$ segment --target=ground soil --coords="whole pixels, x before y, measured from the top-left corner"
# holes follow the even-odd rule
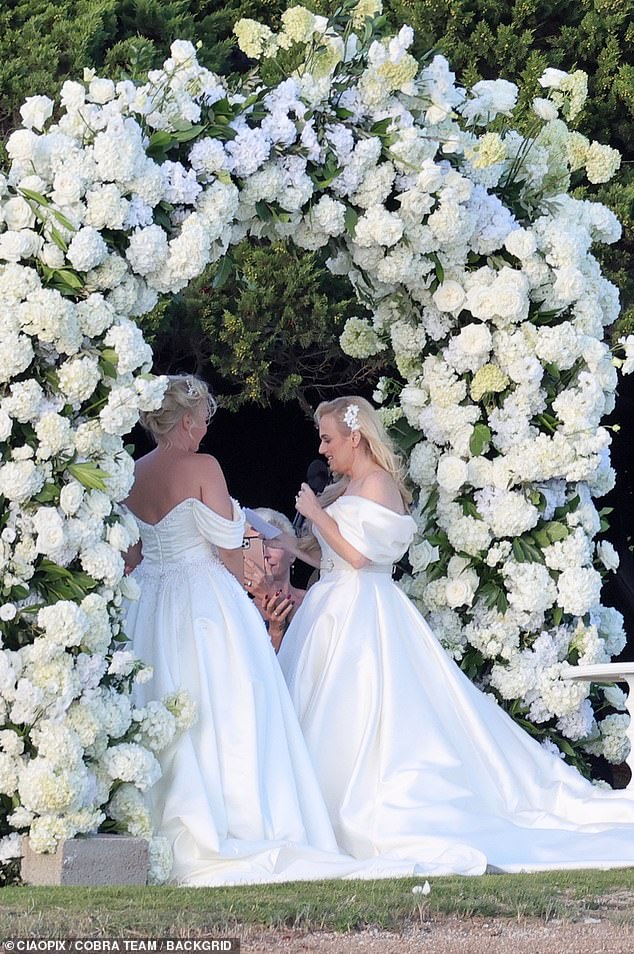
[[[471,918],[439,918],[406,928],[401,934],[372,929],[346,933],[304,933],[292,930],[245,934],[241,940],[242,954],[361,954],[458,954],[634,954],[634,925],[619,923],[607,919],[590,917],[578,922],[525,919],[518,920]]]

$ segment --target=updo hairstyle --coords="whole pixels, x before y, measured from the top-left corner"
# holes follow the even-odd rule
[[[142,412],[140,419],[141,424],[150,434],[156,443],[162,442],[169,446],[168,435],[179,422],[184,414],[204,410],[208,422],[217,410],[217,403],[204,381],[192,375],[169,375],[161,407],[153,411]]]

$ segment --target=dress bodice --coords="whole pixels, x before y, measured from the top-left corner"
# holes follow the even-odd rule
[[[342,537],[371,562],[358,572],[380,572],[391,574],[392,564],[400,559],[409,547],[417,528],[415,520],[408,514],[401,515],[378,503],[360,496],[343,494],[325,509],[335,522]],[[352,566],[331,548],[315,528],[322,553],[321,571],[353,570]]]
[[[207,559],[218,560],[218,547],[232,549],[241,547],[244,530],[244,516],[238,504],[232,500],[233,516],[231,520],[223,517],[196,498],[186,498],[174,507],[157,523],[149,524],[133,514],[138,525],[142,544],[143,562],[146,568],[150,565],[161,570],[171,565],[180,565]]]

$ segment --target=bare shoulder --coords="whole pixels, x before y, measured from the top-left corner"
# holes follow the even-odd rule
[[[380,504],[400,514],[404,513],[403,501],[398,487],[392,476],[383,470],[376,470],[368,474],[363,480],[361,487],[362,495],[368,499]]]
[[[224,475],[220,464],[216,458],[211,455],[197,453],[188,455],[187,463],[195,472],[209,479],[221,479],[224,483]]]
[[[226,482],[222,469],[217,459],[211,455],[193,454],[195,473],[200,491],[201,500],[218,513],[230,520],[234,511],[230,500]]]

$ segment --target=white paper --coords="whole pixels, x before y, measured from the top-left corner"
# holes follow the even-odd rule
[[[243,510],[245,517],[250,526],[265,539],[273,539],[281,535],[282,531],[265,520],[253,510],[245,506]]]

